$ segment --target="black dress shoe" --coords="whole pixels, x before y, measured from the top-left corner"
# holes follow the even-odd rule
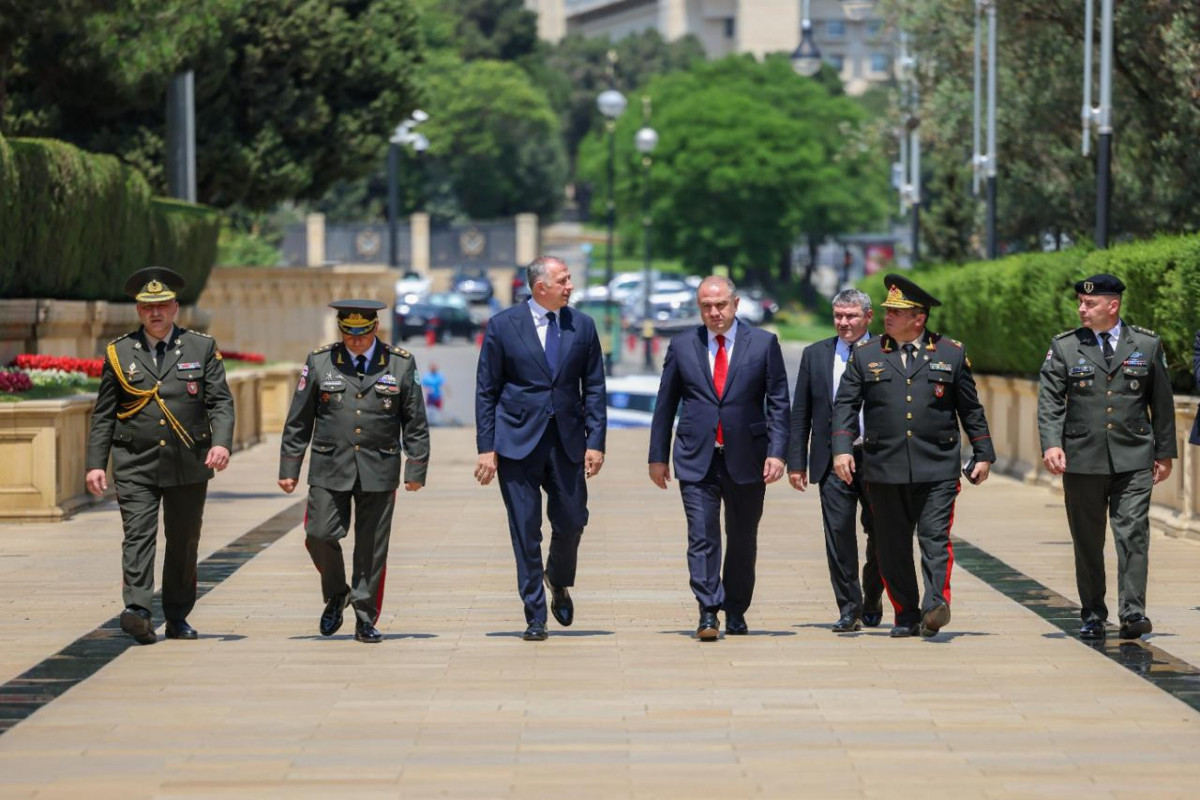
[[[185,620],[168,620],[165,627],[165,636],[169,639],[194,640],[198,638],[198,632]]]
[[[726,635],[748,635],[749,631],[744,614],[732,612],[726,612]]]
[[[697,637],[702,641],[714,641],[718,639],[719,635],[719,624],[716,612],[706,611],[701,613],[696,633]]]
[[[950,622],[951,616],[950,605],[943,603],[939,603],[923,613],[920,625],[920,636],[927,638],[935,636],[940,629]]]
[[[890,630],[890,638],[902,638],[918,636],[922,627],[918,622],[910,625],[896,625]]]
[[[528,625],[523,635],[524,641],[543,641],[547,639],[547,633],[545,623],[539,620],[535,620]]]
[[[343,610],[348,605],[349,593],[343,592],[332,597],[327,603],[319,621],[319,631],[322,636],[331,636],[339,630],[343,623]]]
[[[1136,614],[1122,620],[1119,631],[1119,637],[1122,639],[1137,639],[1144,635],[1152,632],[1153,628],[1151,621],[1142,614]]]
[[[856,632],[861,630],[863,625],[863,620],[851,615],[843,615],[832,625],[832,631],[836,633]]]
[[[1094,641],[1106,639],[1106,630],[1103,621],[1094,619],[1085,622],[1080,629],[1079,635],[1082,640]]]
[[[151,614],[147,609],[131,606],[124,609],[120,616],[120,626],[123,631],[132,637],[140,644],[154,644],[158,639],[154,632]]]
[[[383,637],[379,630],[373,624],[357,619],[356,623],[355,640],[364,643],[378,643],[382,641]]]
[[[883,618],[883,614],[881,610],[876,610],[866,611],[864,610],[861,617],[863,626],[872,628],[877,627],[881,624]]]
[[[573,621],[573,615],[574,609],[573,602],[566,587],[557,587],[550,583],[549,576],[545,576],[546,587],[550,590],[551,598],[550,610],[552,614],[558,623],[565,627],[570,626]]]

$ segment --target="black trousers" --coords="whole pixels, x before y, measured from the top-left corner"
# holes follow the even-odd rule
[[[395,491],[368,492],[361,490],[357,481],[352,491],[338,491],[310,485],[305,517],[306,547],[315,566],[320,573],[323,598],[327,602],[333,597],[348,591],[358,620],[373,624],[377,621],[381,612],[386,578],[386,568],[395,498]],[[348,584],[341,544],[341,540],[347,536],[351,521],[352,501],[354,523],[353,578]]]
[[[833,590],[840,616],[860,617],[864,611],[880,612],[883,587],[877,557],[871,509],[862,484],[862,453],[856,449],[854,478],[851,484],[846,484],[831,471],[819,485],[827,560]],[[858,548],[856,515],[860,518],[866,541],[861,584],[858,575]]]
[[[758,525],[762,515],[766,485],[761,481],[749,484],[736,484],[727,472],[723,454],[716,453],[705,477],[700,482],[679,481],[688,529],[687,557],[691,587],[701,609],[745,614],[751,603],[754,589]],[[722,503],[725,510],[726,552],[722,572],[721,521]]]
[[[940,603],[949,604],[951,599],[950,578],[954,560],[950,535],[956,499],[961,486],[959,479],[942,481],[902,484],[869,483],[867,488],[876,528],[875,536],[881,574],[894,609],[896,625],[913,625],[919,621],[923,612]],[[913,538],[914,528],[920,549],[924,594],[918,588],[913,559]]]
[[[159,487],[116,479],[116,489],[124,530],[122,549],[123,599],[126,606],[138,606],[150,611],[154,592],[154,571],[160,503],[163,511],[163,531],[166,545],[163,562],[162,605],[165,618],[169,620],[183,620],[190,614],[196,602],[197,556],[208,481],[169,487]]]

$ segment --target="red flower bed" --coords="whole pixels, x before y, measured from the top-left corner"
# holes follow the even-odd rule
[[[0,392],[13,393],[29,391],[34,387],[28,374],[18,371],[14,371],[0,370]]]
[[[85,359],[37,354],[19,354],[10,365],[22,369],[56,369],[68,372],[81,372],[93,378],[99,378],[103,367],[103,359]]]
[[[266,359],[264,355],[258,353],[227,350],[222,349],[221,354],[224,359],[240,361],[250,363],[265,363]]]

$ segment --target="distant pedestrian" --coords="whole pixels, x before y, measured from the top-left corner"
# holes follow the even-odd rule
[[[443,407],[444,388],[445,380],[436,363],[431,363],[428,372],[422,377],[421,381],[425,391],[425,400],[427,408],[436,409],[440,411]]]

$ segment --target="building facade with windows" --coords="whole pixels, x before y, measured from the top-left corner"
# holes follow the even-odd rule
[[[539,14],[539,33],[542,38],[554,42],[571,33],[593,36],[608,35],[614,39],[653,28],[670,41],[691,33],[701,41],[709,58],[719,58],[732,53],[752,53],[759,57],[770,52],[792,52],[800,41],[801,0],[526,0],[526,6]],[[848,94],[860,94],[872,85],[891,80],[895,40],[873,0],[845,3],[840,0],[811,0],[810,17],[813,27],[814,40],[823,58],[838,70]]]

